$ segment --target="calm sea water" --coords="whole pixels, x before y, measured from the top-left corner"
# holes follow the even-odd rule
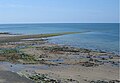
[[[119,49],[119,24],[115,23],[103,23],[97,24],[99,23],[62,23],[56,24],[58,23],[55,23],[51,24],[1,24],[0,27],[0,32],[9,32],[13,33],[30,34],[34,34],[49,33],[66,32],[76,31],[78,32],[91,31],[89,32],[77,34],[74,34],[61,36],[55,37],[51,37],[49,41],[50,42],[58,44],[63,44],[78,47],[83,48],[87,48],[96,50],[101,50],[111,52],[118,53]]]

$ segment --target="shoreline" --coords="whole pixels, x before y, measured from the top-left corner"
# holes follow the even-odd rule
[[[57,33],[45,34],[41,34],[27,35],[22,35],[14,36],[10,36],[8,33],[7,35],[6,34],[1,34],[4,35],[5,35],[7,36],[6,37],[2,36],[1,36],[0,43],[11,42],[16,42],[22,40],[20,39],[24,39],[37,38],[43,38],[57,36],[71,34],[76,34],[81,32],[64,32],[62,33]]]
[[[35,34],[31,35],[33,34],[29,35],[19,34],[15,34],[7,32],[0,32],[0,43],[4,43],[7,42],[5,43],[12,42],[17,42],[18,40],[18,42],[22,40],[29,40],[30,41],[39,40],[37,41],[41,40],[45,40],[43,39],[50,40],[47,38],[58,36],[67,35],[71,34],[75,34],[89,32],[91,31],[86,31],[84,32],[70,32],[56,33],[42,34]],[[77,48],[86,49],[90,50],[95,51],[106,53],[111,53],[117,55],[119,55],[119,53],[107,51],[103,50],[97,49],[83,48],[69,45],[66,46],[68,46]],[[60,45],[65,45],[63,44],[57,44]],[[55,44],[57,43],[52,43]],[[51,43],[50,41],[49,43]]]
[[[35,82],[45,82],[52,83],[50,82],[63,83],[65,82],[70,83],[68,82],[75,83],[92,83],[92,82],[96,83],[99,81],[104,83],[105,82],[110,83],[108,82],[113,82],[117,83],[119,82],[118,78],[119,66],[119,61],[120,57],[118,56],[113,56],[115,55],[111,53],[94,51],[89,49],[77,48],[69,46],[61,45],[54,44],[47,42],[48,41],[43,39],[37,40],[20,40],[26,38],[27,39],[29,39],[34,37],[36,38],[41,37],[40,35],[37,35],[33,36],[27,36],[18,38],[20,41],[19,40],[15,41],[11,41],[13,40],[11,36],[10,39],[10,41],[7,41],[9,43],[4,42],[0,43],[0,62],[9,62],[6,64],[7,63],[2,63],[0,66],[0,68],[1,72],[7,70],[4,70],[4,67],[10,71],[12,72],[12,70],[16,70],[19,75],[25,77],[28,79],[32,80]],[[42,38],[45,37],[56,36],[70,34],[72,33],[56,34],[58,33],[50,35],[43,35]],[[9,39],[10,38],[6,37],[7,38]],[[0,78],[1,80],[1,76]]]

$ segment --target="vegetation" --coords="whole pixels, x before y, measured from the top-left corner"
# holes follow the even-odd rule
[[[10,42],[14,42],[19,41],[22,39],[26,39],[35,38],[41,38],[50,37],[57,36],[71,34],[75,34],[80,32],[65,32],[63,33],[54,33],[48,34],[44,34],[30,35],[25,35],[15,36],[5,37],[0,40],[0,43]]]
[[[94,52],[92,50],[80,48],[77,48],[65,46],[51,46],[53,47],[49,46],[51,47],[45,46],[43,47],[37,47],[37,49],[48,50],[52,52],[56,51],[54,52],[59,51],[72,52],[76,52],[87,53]]]
[[[0,58],[1,56],[0,60],[1,58],[3,61],[3,57],[4,59],[4,61],[17,62],[19,62],[19,60],[27,61],[28,62],[35,61],[35,58],[33,56],[23,53],[16,49],[2,49],[4,50],[0,50]]]
[[[60,83],[58,81],[50,78],[46,75],[44,74],[37,74],[35,75],[29,77],[29,78],[37,83]]]

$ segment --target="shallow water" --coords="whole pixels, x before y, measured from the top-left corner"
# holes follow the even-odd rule
[[[47,61],[58,63],[63,63],[64,61],[64,59],[52,59],[54,60],[49,60]]]
[[[1,65],[5,67],[6,70],[7,68],[7,71],[18,72],[22,71],[23,70],[34,70],[45,69],[43,70],[48,69],[48,66],[46,65],[39,65],[25,64],[15,64],[7,62],[0,62],[0,66]]]
[[[64,36],[52,37],[50,41],[49,39],[49,42],[59,44],[63,44],[78,47],[83,48],[87,48],[96,50],[101,50],[109,52],[113,52],[118,54],[119,48],[119,24],[115,23],[99,23],[101,24],[95,23],[62,23],[56,24],[58,23],[53,23],[51,24],[8,24],[0,25],[0,32],[9,32],[13,33],[30,34],[34,34],[49,33],[66,32],[80,32],[89,31],[89,32],[77,34],[65,35]]]

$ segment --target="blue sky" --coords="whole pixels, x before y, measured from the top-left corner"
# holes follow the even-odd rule
[[[118,24],[119,14],[119,0],[0,0],[0,23],[115,23],[117,22]]]

